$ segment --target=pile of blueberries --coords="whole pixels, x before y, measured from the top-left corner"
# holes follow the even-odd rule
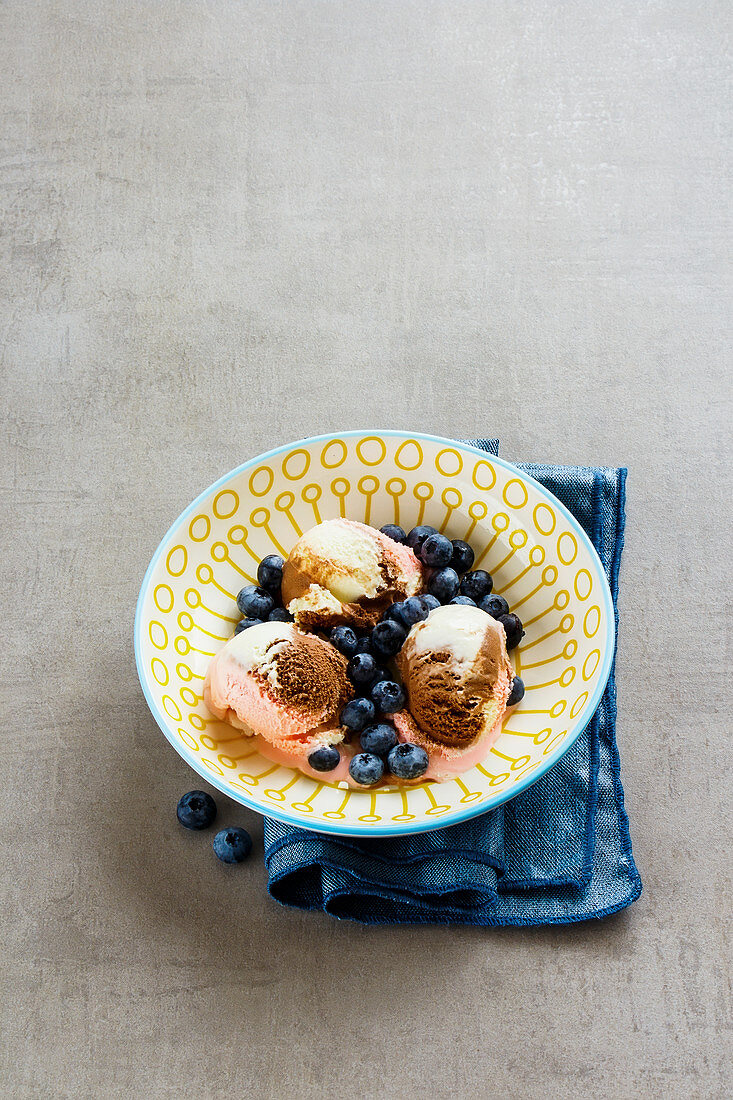
[[[237,594],[237,605],[244,618],[235,626],[235,634],[265,621],[292,622],[294,617],[283,607],[281,590],[284,560],[279,554],[271,554],[262,559],[257,570],[258,585],[247,585]]]
[[[400,651],[412,626],[428,617],[431,610],[443,604],[475,605],[503,624],[509,651],[517,646],[524,633],[521,619],[511,613],[506,599],[492,593],[493,579],[484,569],[471,570],[476,556],[469,544],[459,539],[451,540],[429,525],[416,526],[408,534],[398,525],[388,524],[380,531],[395,541],[409,546],[428,571],[427,593],[390,604],[373,630],[363,633],[346,626],[337,626],[330,632],[330,641],[348,660],[347,673],[358,694],[341,711],[340,722],[347,732],[347,739],[358,734],[361,751],[350,760],[349,773],[360,786],[372,786],[381,780],[386,772],[401,780],[417,779],[426,772],[429,760],[424,748],[410,743],[399,743],[394,725],[383,719],[405,707],[405,691],[384,665]],[[237,595],[237,604],[244,618],[236,625],[235,633],[265,621],[292,622],[292,617],[282,605],[281,591],[283,558],[273,553],[263,559],[257,570],[258,585],[247,585]],[[331,773],[341,761],[339,750],[333,746],[321,746],[310,754],[307,762],[316,772]],[[517,704],[524,695],[524,684],[515,676],[507,705]]]

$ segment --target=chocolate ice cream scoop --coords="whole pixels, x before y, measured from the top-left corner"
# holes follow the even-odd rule
[[[511,685],[512,672],[507,653],[504,629],[500,623],[478,608],[467,605],[446,605],[433,610],[427,618],[413,626],[397,659],[407,694],[407,708],[417,729],[428,739],[453,749],[467,748],[495,729],[503,716]]]

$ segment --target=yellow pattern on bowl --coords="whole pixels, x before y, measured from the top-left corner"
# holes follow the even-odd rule
[[[445,439],[417,434],[349,432],[295,442],[245,463],[204,492],[175,522],[153,557],[142,584],[135,621],[135,647],[139,675],[147,701],[164,734],[188,763],[215,787],[257,811],[306,828],[346,835],[398,835],[456,823],[508,800],[546,772],[572,744],[594,713],[610,672],[614,643],[613,607],[605,573],[589,540],[570,513],[544,488],[510,464],[471,447]],[[348,790],[263,759],[237,730],[211,717],[200,694],[208,662],[229,638],[239,617],[234,597],[244,584],[255,583],[258,560],[274,550],[285,555],[298,537],[312,525],[339,515],[371,524],[399,523],[406,529],[429,522],[452,538],[466,539],[476,550],[475,568],[485,568],[494,576],[494,591],[504,595],[524,623],[526,635],[513,654],[516,672],[525,682],[526,694],[484,762],[457,778],[438,784],[427,782],[408,789]]]

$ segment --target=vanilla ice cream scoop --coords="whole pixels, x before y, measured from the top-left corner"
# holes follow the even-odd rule
[[[503,625],[478,608],[467,605],[446,605],[433,610],[427,618],[413,626],[397,659],[407,696],[407,709],[393,717],[402,739],[423,745],[431,759],[431,774],[436,777],[461,771],[482,759],[500,730],[513,678]]]
[[[283,569],[282,593],[284,604],[293,615],[297,624],[312,629],[326,629],[339,623],[365,628],[375,624],[389,603],[419,593],[423,586],[423,569],[413,551],[370,526],[345,519],[336,519],[322,523],[306,532],[293,547]]]

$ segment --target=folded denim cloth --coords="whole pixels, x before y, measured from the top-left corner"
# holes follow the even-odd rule
[[[270,895],[281,903],[368,923],[459,923],[485,926],[559,924],[606,916],[633,903],[643,888],[633,860],[615,735],[616,694],[613,668],[601,702],[584,733],[549,772],[512,801],[464,823],[404,838],[342,839],[303,830],[269,819],[265,819],[265,857]],[[616,609],[619,562],[623,543],[626,470],[522,464],[520,468],[545,485],[577,518],[590,537],[605,567]],[[497,440],[468,440],[472,444],[497,455]]]

